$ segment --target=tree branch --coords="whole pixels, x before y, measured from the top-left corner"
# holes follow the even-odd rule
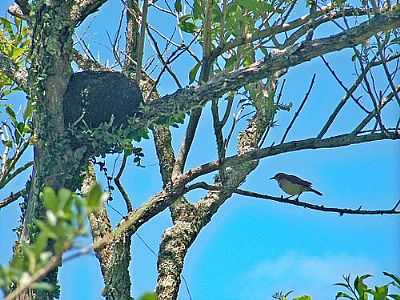
[[[380,132],[381,133],[373,133],[361,135],[355,135],[351,133],[347,134],[339,135],[323,139],[315,138],[293,141],[278,145],[259,149],[255,149],[243,154],[227,157],[223,162],[223,166],[234,166],[251,160],[263,158],[300,150],[327,148],[333,148],[381,140],[391,139],[393,140],[400,139],[400,132],[388,132],[384,133]],[[190,181],[198,177],[211,172],[216,171],[222,166],[217,159],[215,161],[207,163],[192,169],[185,173],[187,177],[186,180]]]
[[[95,12],[108,0],[75,0],[75,2],[72,8],[70,13],[70,17],[72,21],[78,24],[82,22],[86,17]]]
[[[310,83],[309,88],[304,97],[298,109],[295,113],[286,130],[282,138],[280,144],[284,143],[285,140],[288,133],[293,125],[295,121],[302,109],[309,96],[315,81],[316,74],[314,72],[314,74]]]
[[[103,294],[107,300],[120,299],[124,299],[128,300],[132,299],[130,292],[131,284],[129,270],[130,258],[131,233],[126,232],[112,242],[106,243],[101,247],[94,249],[100,264],[102,274],[105,286]],[[112,232],[112,225],[106,209],[103,204],[97,210],[88,215],[93,241],[95,243]],[[96,182],[96,177],[94,168],[92,163],[89,163],[84,181],[81,188],[83,195],[87,195]]]
[[[7,197],[0,201],[0,209],[15,201],[25,193],[26,193],[26,189],[23,189],[15,193],[11,193],[10,196]]]
[[[276,202],[283,203],[306,208],[319,211],[337,213],[341,216],[345,214],[360,215],[395,215],[400,214],[400,210],[396,210],[399,204],[400,200],[396,203],[392,209],[380,210],[370,210],[362,209],[361,206],[357,209],[344,208],[330,207],[326,207],[322,205],[316,205],[308,202],[297,200],[292,200],[288,198],[280,197],[276,197],[268,195],[244,190],[240,189],[235,189],[234,192],[236,194],[260,199],[269,200]],[[214,185],[210,185],[204,182],[198,182],[186,188],[186,191],[194,190],[199,188],[209,190],[221,190],[225,188]]]
[[[164,116],[179,112],[187,112],[196,107],[200,107],[206,103],[210,99],[217,99],[223,95],[228,91],[236,90],[246,84],[260,80],[279,70],[295,66],[319,56],[346,48],[352,47],[361,43],[377,33],[383,31],[392,29],[400,26],[400,5],[395,5],[392,10],[384,14],[378,15],[363,23],[350,29],[335,35],[328,37],[304,42],[285,49],[275,56],[270,57],[263,62],[257,62],[247,68],[216,76],[211,80],[196,87],[190,87],[179,90],[173,94],[162,97],[148,105],[139,123],[145,121],[149,123],[156,123],[161,121]]]
[[[321,8],[313,14],[306,15],[287,23],[281,24],[280,23],[275,26],[262,30],[253,34],[238,38],[223,44],[214,49],[211,55],[211,59],[213,60],[223,53],[244,44],[249,43],[285,32],[288,32],[301,26],[307,24],[301,32],[304,34],[308,31],[310,26],[314,26],[319,25],[325,22],[345,16],[358,16],[365,15],[372,12],[372,9],[360,8],[346,8],[342,10],[334,11],[335,7],[332,5],[328,5]],[[317,18],[326,15],[324,19],[317,21],[318,24],[309,21]],[[381,13],[385,13],[388,9],[384,8],[379,11]]]

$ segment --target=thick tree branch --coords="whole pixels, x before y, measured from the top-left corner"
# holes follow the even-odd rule
[[[86,17],[95,12],[108,0],[75,0],[75,2],[72,8],[70,13],[70,17],[72,21],[78,24],[82,22]]]
[[[218,186],[227,188],[220,191],[211,191],[194,206],[195,211],[183,222],[179,222],[165,231],[160,246],[159,257],[157,266],[159,273],[156,292],[159,298],[167,300],[177,298],[180,282],[180,277],[183,267],[184,260],[188,250],[195,239],[203,227],[206,226],[218,209],[232,194],[233,190],[239,186],[245,179],[249,173],[257,167],[258,161],[254,160],[243,164],[234,170],[220,172],[220,176],[214,180]],[[238,153],[244,153],[258,147],[258,143],[262,136],[269,121],[265,114],[262,104],[256,101],[255,105],[257,112],[250,121],[246,129],[239,135],[238,148]],[[277,78],[270,78],[267,90],[272,94],[275,90],[276,82]]]
[[[103,276],[105,286],[103,294],[107,300],[127,299],[126,300],[132,299],[130,292],[131,284],[129,271],[131,235],[129,232],[125,232],[121,237],[109,243],[105,243],[102,247],[95,249],[96,257],[98,258]],[[112,232],[112,225],[107,213],[106,209],[103,205],[97,210],[89,215],[89,219],[93,240],[94,243]],[[94,168],[92,163],[89,163],[84,182],[81,189],[83,194],[87,195],[92,187],[96,184],[96,177]]]
[[[196,87],[190,87],[179,90],[173,94],[164,96],[148,105],[139,123],[145,121],[149,123],[156,123],[162,121],[163,116],[172,114],[178,112],[187,112],[196,107],[200,107],[211,99],[217,99],[229,91],[236,90],[246,84],[260,80],[277,71],[301,64],[314,58],[322,55],[358,45],[378,32],[389,30],[400,26],[400,5],[395,5],[392,10],[384,14],[374,16],[370,20],[343,32],[329,37],[304,42],[285,49],[275,56],[269,58],[262,62],[258,62],[246,68],[216,76],[211,80]]]

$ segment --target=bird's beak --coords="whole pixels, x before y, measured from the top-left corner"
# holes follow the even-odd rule
[[[270,180],[276,179],[275,178],[275,177],[271,177]]]

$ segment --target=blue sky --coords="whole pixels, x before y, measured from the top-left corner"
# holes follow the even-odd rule
[[[295,295],[310,294],[316,299],[334,298],[336,288],[331,285],[340,280],[343,274],[373,273],[379,283],[382,270],[400,274],[400,258],[399,217],[387,216],[342,216],[306,210],[302,208],[234,195],[220,209],[211,222],[200,234],[187,255],[184,272],[193,300],[214,299],[270,299],[273,292],[293,290]],[[295,174],[314,183],[314,187],[323,193],[323,198],[312,194],[304,196],[304,200],[329,206],[357,208],[361,205],[366,209],[391,208],[400,197],[400,188],[398,183],[400,163],[399,155],[399,142],[385,141],[328,150],[304,151],[276,156],[263,160],[257,170],[252,173],[242,187],[249,190],[279,196],[281,192],[275,182],[267,179],[280,171]],[[295,110],[308,88],[313,72],[317,73],[316,83],[311,95],[287,140],[306,138],[316,134],[343,94],[342,90],[332,79],[318,58],[290,71],[286,76],[287,80],[283,102],[293,102]],[[102,281],[97,259],[93,255],[67,262],[60,270],[61,299],[101,299]],[[133,206],[138,206],[161,188],[161,181],[152,139],[141,142],[145,153],[144,168],[131,167],[126,170],[122,180],[134,200]],[[84,24],[80,32],[88,41],[93,53],[104,61],[113,60],[108,44],[106,31],[113,33],[120,14],[118,1],[109,1],[96,16]],[[132,260],[131,269],[134,296],[154,289],[156,282],[156,258],[138,237],[134,236],[132,246]],[[214,138],[210,134],[212,126],[209,107],[206,106],[197,135],[190,153],[188,168],[215,158]],[[15,203],[0,211],[0,263],[5,264],[9,260],[16,235],[9,229],[17,227],[19,208]],[[138,233],[156,253],[162,233],[171,223],[167,210],[141,227]],[[362,115],[357,107],[350,102],[340,115],[329,135],[342,133],[355,126]],[[326,57],[342,79],[350,79],[355,75],[347,67],[350,63],[349,52],[343,51]],[[266,145],[279,140],[293,114],[283,112],[278,115],[278,126],[267,139]],[[186,80],[188,67],[195,63],[183,58],[175,65],[180,77]],[[173,92],[176,88],[169,77],[161,81],[160,90],[162,94]],[[0,198],[6,197],[12,189],[21,187],[25,180],[22,177],[0,192]],[[184,131],[184,126],[173,130],[175,150],[179,147]],[[385,115],[385,120],[393,120],[399,116],[399,109],[392,105]],[[111,204],[114,209],[125,212],[120,195],[116,193]],[[0,3],[0,14],[4,15],[11,0]],[[115,211],[109,210],[113,220],[116,224],[121,217]],[[178,299],[189,299],[183,286]],[[201,192],[189,194],[190,201],[195,201]],[[160,26],[168,20],[155,19],[155,23]],[[109,157],[109,170],[116,157]],[[15,97],[16,103],[21,103],[21,98]]]

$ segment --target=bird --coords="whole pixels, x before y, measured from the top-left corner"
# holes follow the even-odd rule
[[[314,193],[322,197],[322,193],[312,188],[312,183],[308,181],[302,179],[294,175],[286,174],[281,172],[277,174],[273,177],[269,179],[275,179],[278,183],[279,187],[286,193],[290,195],[288,198],[297,195],[296,201],[299,197],[303,192],[309,191]]]

